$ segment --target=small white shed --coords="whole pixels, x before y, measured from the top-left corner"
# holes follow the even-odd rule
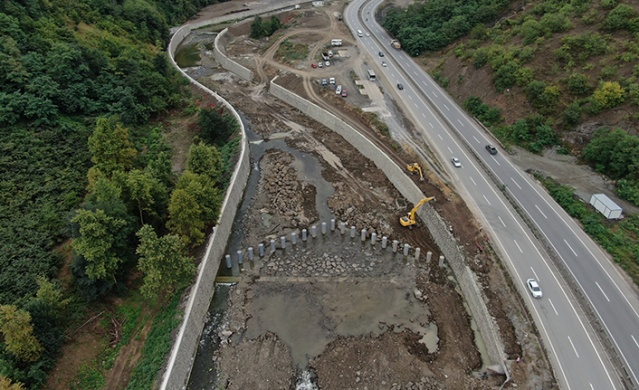
[[[622,208],[612,201],[609,197],[604,194],[593,194],[590,200],[590,204],[601,213],[608,219],[620,219],[622,212]]]

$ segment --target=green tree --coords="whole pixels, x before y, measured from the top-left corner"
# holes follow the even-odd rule
[[[205,222],[201,217],[202,213],[201,209],[195,197],[183,189],[176,189],[172,192],[169,207],[169,219],[167,226],[173,234],[179,235],[185,244],[189,245],[193,244],[197,245],[203,242],[204,238],[203,230],[205,226]]]
[[[128,172],[125,180],[128,191],[128,194],[131,200],[136,203],[141,223],[144,224],[144,219],[143,212],[152,212],[155,201],[154,194],[160,190],[161,184],[158,180],[154,178],[150,172],[135,169]],[[165,188],[163,192],[167,192]]]
[[[39,342],[33,335],[33,328],[31,322],[31,317],[29,313],[19,309],[13,305],[2,305],[0,308],[0,331],[4,338],[5,348],[22,362],[33,362],[38,360],[42,352],[42,347]]]
[[[166,235],[162,237],[158,237],[154,229],[149,225],[144,225],[137,233],[140,243],[136,251],[139,256],[138,268],[144,273],[144,284],[141,289],[143,295],[150,298],[156,296],[162,291],[173,288],[188,281],[195,271],[195,266],[192,258],[186,255],[183,242],[178,235]]]
[[[267,35],[263,24],[262,19],[259,15],[256,15],[252,24],[251,23],[251,28],[250,37],[254,39],[259,39],[266,36]]]
[[[137,152],[129,139],[128,130],[118,123],[112,118],[103,118],[98,118],[95,130],[89,138],[88,146],[92,156],[91,160],[101,172],[109,176],[114,172],[118,170],[126,170],[132,167],[134,158],[136,157]]]
[[[266,32],[268,36],[269,36],[273,35],[276,31],[280,29],[282,25],[281,22],[278,17],[274,16],[272,16],[269,21],[265,27]]]
[[[127,226],[127,222],[123,219],[107,215],[104,210],[99,209],[95,211],[85,210],[80,209],[71,221],[78,224],[80,236],[73,241],[73,249],[87,260],[86,273],[93,280],[98,280],[110,278],[114,279],[119,266],[123,262],[123,258],[116,253],[114,249],[117,247],[118,231]]]
[[[220,174],[220,154],[216,147],[212,146],[209,146],[202,142],[190,146],[187,165],[188,170],[194,173],[205,175],[212,179],[215,184],[217,184],[217,179]]]
[[[38,276],[36,279],[38,286],[38,290],[36,295],[37,299],[41,300],[59,312],[63,312],[71,301],[71,298],[65,298],[61,287],[58,281],[53,282],[43,276]]]
[[[238,125],[233,117],[229,114],[225,113],[221,110],[217,109],[206,108],[199,111],[198,123],[202,131],[202,137],[207,143],[217,145],[222,145],[226,143],[233,134],[237,133],[238,129]]]

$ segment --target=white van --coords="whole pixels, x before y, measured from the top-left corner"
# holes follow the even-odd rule
[[[361,30],[357,30],[357,33],[358,37],[363,37],[363,34]]]

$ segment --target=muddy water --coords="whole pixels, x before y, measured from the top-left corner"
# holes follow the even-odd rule
[[[219,327],[222,323],[224,314],[228,306],[229,285],[216,285],[215,293],[209,308],[208,319],[199,342],[198,350],[194,361],[189,382],[188,389],[210,389],[214,388],[216,377],[215,366],[210,359],[214,352],[219,346],[220,338],[217,333]]]
[[[187,68],[195,66],[201,59],[200,54],[200,50],[197,43],[190,43],[192,44],[182,46],[181,44],[177,49],[174,57],[177,64],[180,68]]]

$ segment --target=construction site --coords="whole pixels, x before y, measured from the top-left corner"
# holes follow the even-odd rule
[[[219,283],[190,376],[188,389],[440,389],[557,388],[546,354],[522,302],[493,249],[490,238],[456,191],[442,163],[437,160],[383,83],[368,81],[365,73],[373,60],[362,55],[342,18],[345,2],[338,1],[319,7],[307,6],[275,14],[286,27],[268,39],[255,40],[248,37],[252,20],[194,30],[183,41],[175,58],[195,53],[196,61],[178,63],[188,75],[226,99],[241,115],[247,130],[250,148],[251,173],[227,249],[228,257],[221,262]],[[340,118],[384,152],[423,192],[422,202],[406,201],[382,170],[343,137],[272,95],[272,82]],[[464,257],[458,266],[467,268],[477,286],[477,296],[467,297],[433,234],[446,235]],[[223,68],[212,54],[212,44],[218,32],[225,27],[224,54],[252,71],[255,79],[248,81]],[[232,1],[205,8],[197,17],[202,20],[260,6],[259,2],[249,4]],[[493,324],[499,340],[504,360],[495,362],[478,328],[478,321]],[[431,232],[415,213],[427,209],[440,216],[444,232]],[[313,67],[337,38],[341,44],[329,61],[331,66]],[[474,318],[469,298],[482,300],[488,312],[487,318]],[[384,122],[400,124],[402,131],[384,127]],[[335,78],[335,85],[321,86],[323,78]],[[304,57],[290,54],[300,47]],[[349,94],[335,93],[337,84]]]

